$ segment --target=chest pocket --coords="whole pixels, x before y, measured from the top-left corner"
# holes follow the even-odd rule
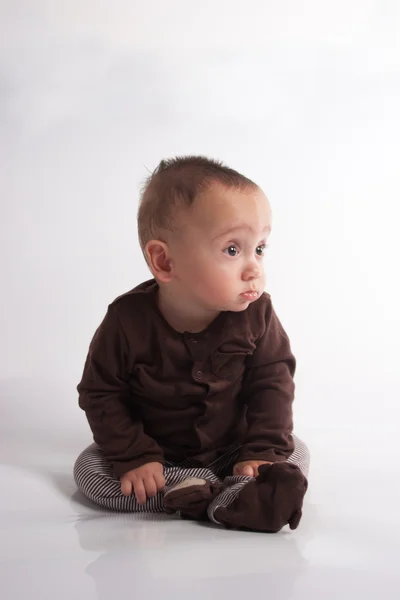
[[[213,374],[220,379],[226,379],[234,381],[241,377],[245,370],[247,357],[252,353],[250,351],[246,352],[246,351],[230,353],[216,351],[211,358],[211,369]]]

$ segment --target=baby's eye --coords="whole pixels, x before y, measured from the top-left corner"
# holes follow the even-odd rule
[[[224,250],[224,252],[228,254],[233,257],[237,255],[238,251],[237,247],[234,245],[230,245],[229,247]]]
[[[261,244],[263,245],[259,245],[256,249],[256,253],[260,256],[263,256],[264,252],[266,248],[266,244]]]

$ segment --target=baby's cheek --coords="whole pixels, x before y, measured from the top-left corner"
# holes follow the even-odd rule
[[[217,291],[223,287],[226,279],[226,275],[224,271],[219,268],[211,263],[201,269],[197,269],[197,275],[195,271],[193,274],[194,279],[203,285],[207,285],[209,290]]]

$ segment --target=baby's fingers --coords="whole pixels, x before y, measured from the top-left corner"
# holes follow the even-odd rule
[[[249,465],[244,465],[246,466],[236,466],[234,470],[234,475],[241,476],[247,476],[252,477],[254,476],[254,472],[253,468]]]
[[[155,496],[156,495],[158,490],[157,489],[156,480],[155,482],[154,476],[151,476],[144,480],[144,484],[146,492],[147,497],[151,498]]]
[[[164,475],[162,473],[158,473],[154,475],[155,483],[156,481],[157,489],[158,491],[162,491],[164,488],[166,483]]]
[[[244,467],[243,466],[241,474],[245,476],[254,477],[255,475],[254,468],[248,465]]]
[[[121,477],[121,490],[122,494],[128,496],[132,494],[132,483],[129,479]]]
[[[147,499],[146,494],[144,483],[142,479],[137,479],[134,484],[134,490],[136,498],[139,504],[145,504]]]

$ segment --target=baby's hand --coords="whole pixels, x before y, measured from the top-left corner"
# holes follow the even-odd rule
[[[258,467],[264,464],[273,464],[272,462],[264,461],[259,461],[251,460],[249,461],[242,461],[235,464],[233,470],[233,475],[241,475],[253,477],[258,477]]]
[[[163,465],[158,462],[152,462],[141,466],[126,473],[120,477],[121,485],[121,491],[124,495],[128,496],[134,493],[139,504],[145,504],[147,499],[153,497],[165,487],[165,478],[163,472]]]

